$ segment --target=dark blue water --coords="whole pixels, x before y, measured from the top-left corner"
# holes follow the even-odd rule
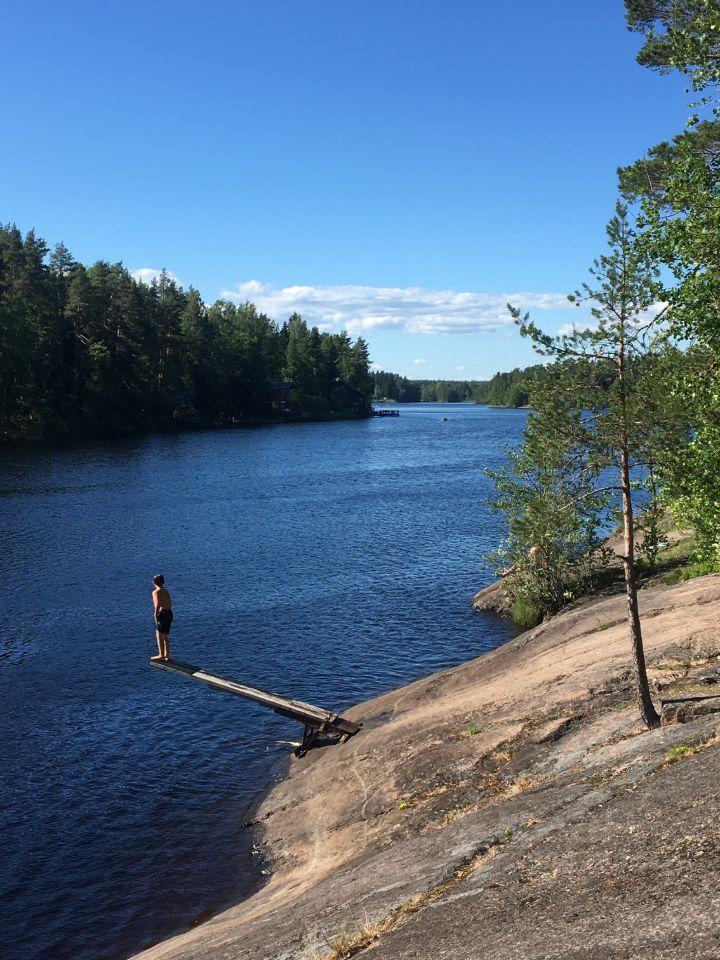
[[[212,432],[0,453],[0,810],[0,929],[12,960],[95,960],[124,957],[187,926],[195,916],[240,897],[258,875],[242,823],[252,796],[267,783],[273,764],[289,750],[276,741],[298,738],[297,726],[248,703],[147,666],[154,645],[150,577],[164,571],[175,602],[172,654],[225,675],[338,709],[489,649],[509,638],[510,626],[472,612],[467,598],[489,578],[480,568],[482,555],[498,540],[498,525],[483,503],[491,488],[482,468],[500,465],[504,443],[518,441],[526,413],[469,406],[421,405],[403,408],[399,419]]]

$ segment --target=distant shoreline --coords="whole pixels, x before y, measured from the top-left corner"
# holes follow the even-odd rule
[[[136,429],[94,433],[48,431],[35,434],[17,434],[0,430],[0,449],[6,449],[69,443],[126,440],[154,436],[164,436],[195,432],[265,428],[287,424],[298,425],[371,419],[372,412],[304,416],[300,414],[278,418],[251,418],[225,421],[214,420],[178,423],[157,429]],[[386,404],[397,406],[423,405],[428,406],[481,406],[497,410],[524,410],[531,409],[530,405],[512,406],[497,405],[471,401],[406,401],[383,399],[371,401],[373,405]]]
[[[483,406],[492,409],[504,410],[523,409],[532,409],[530,404],[514,405],[493,404],[479,401],[468,400],[450,401],[418,400],[398,400],[386,398],[372,400],[372,404],[413,405],[420,405],[461,406],[465,405],[470,406]]]
[[[126,440],[144,438],[154,436],[165,436],[196,432],[253,429],[283,425],[300,425],[316,423],[338,422],[371,419],[371,413],[315,416],[296,416],[273,419],[258,418],[221,422],[216,421],[179,423],[158,429],[142,429],[122,430],[98,433],[64,432],[43,432],[35,435],[0,433],[0,449],[20,448],[56,444]]]

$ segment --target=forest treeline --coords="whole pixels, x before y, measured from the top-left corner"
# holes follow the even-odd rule
[[[508,408],[529,406],[533,385],[555,382],[559,379],[580,378],[588,374],[587,369],[580,364],[571,365],[535,364],[524,368],[516,368],[508,372],[498,372],[489,380],[454,381],[409,379],[393,373],[379,371],[372,373],[375,400],[390,400],[398,402],[470,402]]]
[[[410,379],[394,373],[376,370],[372,375],[374,386],[374,400],[389,400],[403,403],[408,402],[463,402],[474,401],[474,395],[480,381],[450,381],[419,379]]]
[[[450,380],[410,379],[391,372],[377,371],[372,374],[374,385],[374,399],[401,402],[441,402],[445,403],[470,402],[506,407],[517,407],[526,405],[528,401],[526,381],[542,369],[540,364],[524,370],[518,368],[506,373],[497,373],[489,380]]]
[[[121,263],[98,262],[88,268],[74,259],[62,242],[52,249],[32,231],[23,236],[15,225],[0,226],[0,439],[66,435],[77,436],[106,435],[193,425],[303,418],[341,417],[367,414],[372,388],[367,343],[360,337],[353,343],[345,333],[329,334],[309,327],[296,313],[280,326],[249,303],[235,304],[224,299],[207,306],[195,288],[184,289],[165,271],[149,285],[136,280]],[[284,393],[278,381],[292,381],[293,387]]]
[[[471,402],[502,407],[520,407],[528,404],[528,380],[544,375],[544,367],[538,364],[525,369],[516,368],[509,372],[498,372],[489,380],[444,380],[410,379],[394,373],[379,371],[373,372],[374,400],[389,400],[402,403],[409,402]]]
[[[526,378],[530,411],[521,445],[508,451],[506,466],[488,472],[496,483],[490,504],[505,520],[505,538],[491,559],[517,620],[529,626],[602,583],[610,583],[621,565],[627,602],[627,621],[639,713],[649,728],[661,722],[647,678],[638,588],[642,578],[655,573],[674,554],[664,541],[669,527],[689,531],[690,560],[675,572],[689,577],[720,570],[720,273],[717,252],[720,245],[720,6],[713,0],[625,0],[627,27],[643,37],[638,62],[661,73],[680,71],[694,98],[686,128],[619,171],[618,200],[606,227],[607,245],[590,265],[588,278],[569,299],[589,307],[592,316],[586,328],[555,336],[542,330],[528,313],[510,305],[510,314],[546,364],[545,373]],[[622,546],[616,556],[604,545],[610,524],[621,532]]]

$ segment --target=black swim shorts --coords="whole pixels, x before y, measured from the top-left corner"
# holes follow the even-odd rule
[[[157,615],[157,619],[156,626],[159,633],[164,634],[169,634],[173,618],[173,610],[160,610]]]

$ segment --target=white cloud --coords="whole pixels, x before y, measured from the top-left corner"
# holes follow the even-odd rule
[[[583,332],[587,330],[598,330],[599,320],[589,314],[578,322],[574,321],[560,325],[556,331],[558,336],[571,336],[576,332]],[[641,326],[647,324],[659,317],[659,325],[664,324],[664,314],[669,304],[661,301],[655,303],[651,306],[638,312],[633,318],[633,323]],[[588,306],[596,306],[591,301]]]
[[[423,358],[417,358],[412,361],[412,362],[414,366],[422,366],[426,364],[427,360]]]
[[[460,365],[455,368],[457,372],[463,372],[468,368],[464,365]]]
[[[583,323],[578,324],[574,322],[566,323],[557,328],[557,336],[572,336],[577,331],[582,331],[596,328],[597,325],[595,321],[588,321]]]
[[[145,267],[130,271],[135,280],[149,286],[155,280],[159,279],[162,273],[161,269]],[[182,282],[172,271],[166,270],[166,275],[179,286],[183,286]]]
[[[311,325],[317,325],[322,329],[344,329],[355,335],[378,329],[393,329],[413,333],[471,334],[511,327],[513,323],[505,305],[509,302],[521,309],[543,310],[572,308],[565,294],[549,292],[521,292],[498,294],[479,292],[428,289],[417,287],[395,288],[348,285],[323,286],[297,285],[280,288],[254,280],[237,283],[233,290],[223,290],[221,296],[235,302],[252,301],[263,312],[280,323],[296,311]]]

